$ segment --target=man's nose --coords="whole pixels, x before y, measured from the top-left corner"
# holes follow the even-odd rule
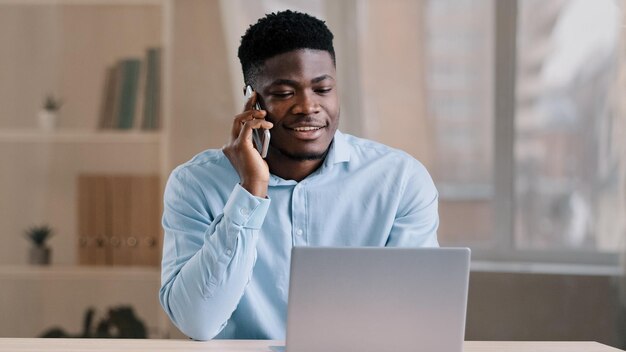
[[[319,112],[320,107],[319,103],[315,97],[315,93],[312,91],[305,90],[296,96],[296,103],[293,108],[292,113],[297,114],[310,115]]]

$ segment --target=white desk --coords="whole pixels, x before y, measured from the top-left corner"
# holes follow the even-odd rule
[[[0,338],[0,352],[43,352],[50,351],[59,352],[88,351],[107,352],[131,351],[136,352],[182,352],[193,351],[216,352],[270,352],[269,346],[283,345],[283,341],[255,340],[218,340],[203,342],[184,340],[138,340],[116,339],[49,339],[27,338]],[[503,342],[469,341],[464,343],[464,352],[608,352],[622,351],[596,342]]]

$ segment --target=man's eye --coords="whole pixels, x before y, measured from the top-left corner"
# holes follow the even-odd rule
[[[283,91],[279,92],[272,92],[271,95],[277,98],[287,98],[293,95],[293,93],[289,91]]]
[[[321,88],[314,90],[319,94],[326,94],[332,91],[332,88],[330,87],[324,87],[326,88]]]

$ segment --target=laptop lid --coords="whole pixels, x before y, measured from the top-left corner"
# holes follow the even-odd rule
[[[287,323],[286,352],[331,351],[395,351],[434,351],[461,352],[464,338],[470,259],[470,250],[466,248],[413,248],[341,247],[294,247],[292,251]]]

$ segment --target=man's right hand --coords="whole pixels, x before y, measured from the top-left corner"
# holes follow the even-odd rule
[[[245,104],[244,112],[234,117],[230,143],[223,147],[223,151],[239,175],[241,186],[253,195],[264,198],[267,196],[267,191],[269,180],[269,169],[267,164],[254,145],[252,137],[252,130],[261,128],[266,129],[271,129],[274,125],[270,122],[265,120],[266,111],[252,109],[255,105],[257,97],[257,93],[255,91]]]

